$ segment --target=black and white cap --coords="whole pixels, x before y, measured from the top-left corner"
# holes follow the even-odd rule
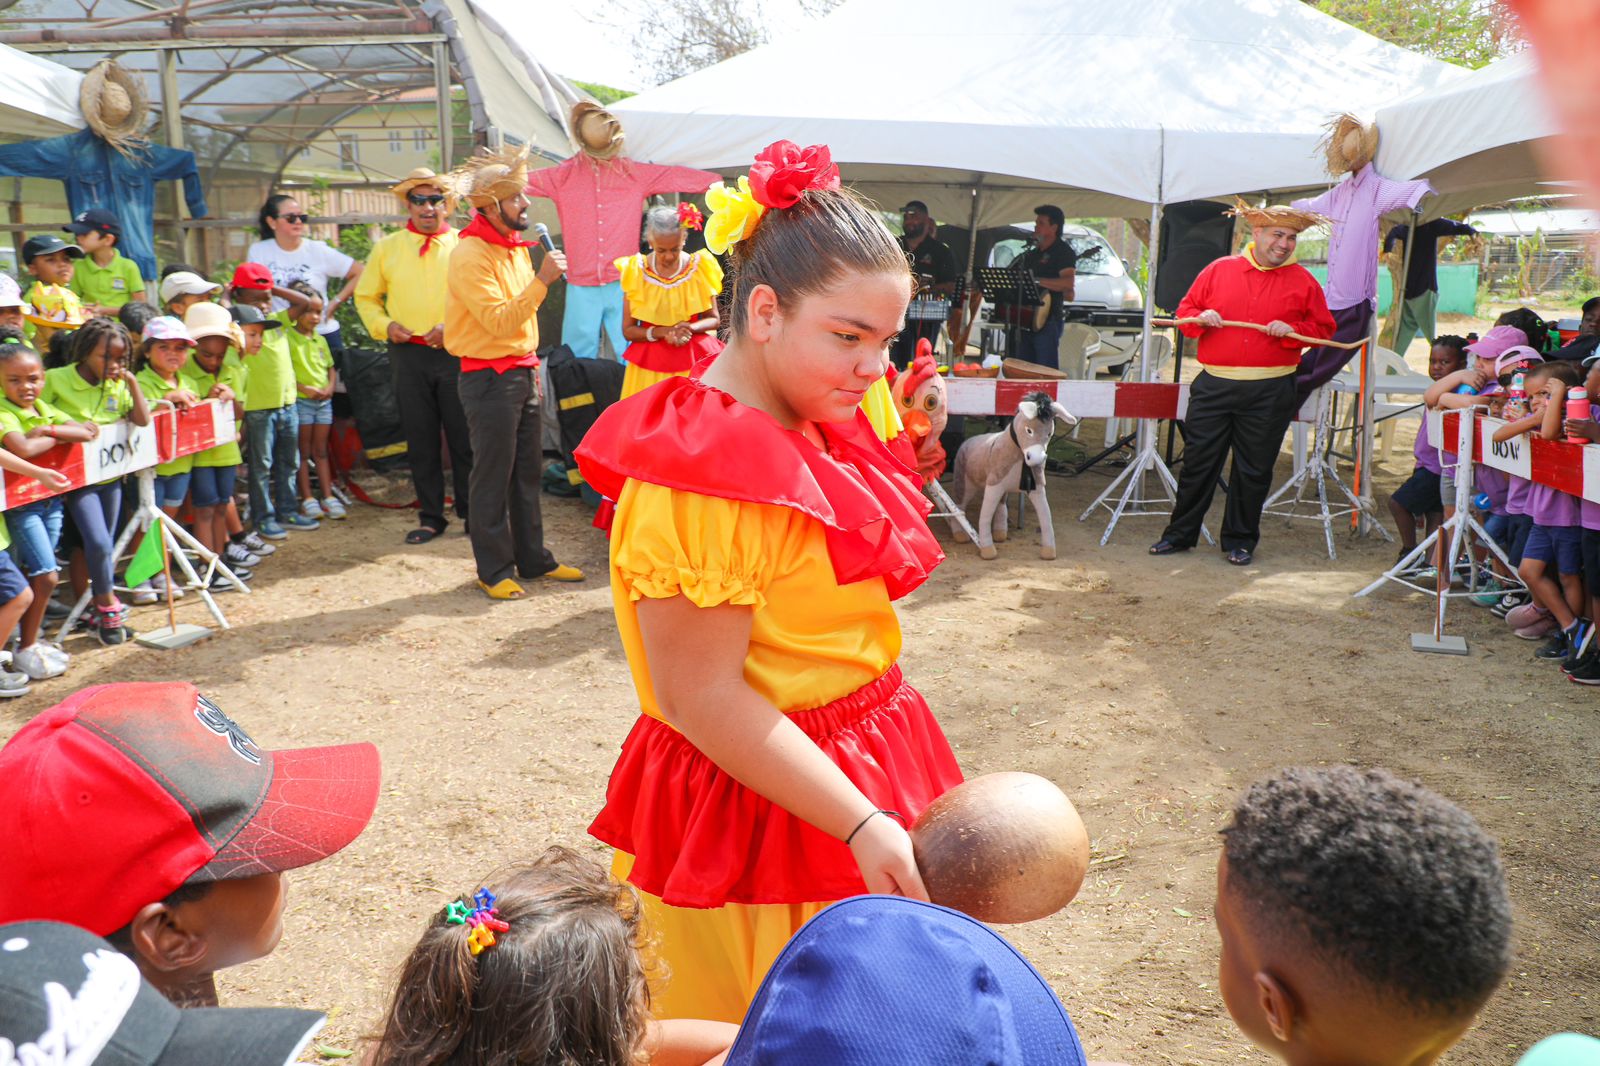
[[[56,922],[19,922],[0,926],[0,1064],[31,1063],[82,1066],[282,1066],[294,1062],[326,1020],[322,1014],[308,1010],[264,1008],[218,1008],[178,1009],[142,978],[135,963],[96,935]]]

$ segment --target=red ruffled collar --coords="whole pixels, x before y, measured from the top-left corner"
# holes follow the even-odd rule
[[[794,509],[822,523],[836,579],[842,585],[882,576],[892,599],[899,599],[920,585],[945,557],[925,519],[932,507],[920,491],[920,478],[892,454],[877,437],[863,413],[854,422],[820,425],[827,448],[821,450],[765,413],[695,379],[677,377],[609,407],[587,433],[576,454],[580,470],[591,486],[609,499],[618,499],[628,479],[735,501],[777,505]]]

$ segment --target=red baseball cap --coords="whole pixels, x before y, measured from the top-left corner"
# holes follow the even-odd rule
[[[243,262],[236,268],[230,285],[234,288],[269,291],[274,287],[275,283],[272,273],[266,265],[253,262]]]
[[[299,868],[334,854],[354,840],[370,821],[376,802],[380,776],[379,754],[371,743],[276,751],[263,750],[217,706],[188,683],[124,683],[86,688],[34,718],[0,750],[0,834],[6,856],[0,864],[0,922],[55,919],[104,936],[127,925],[142,906],[161,900],[186,883],[234,879]]]

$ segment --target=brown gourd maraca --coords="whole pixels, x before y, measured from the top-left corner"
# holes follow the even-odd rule
[[[1030,773],[1004,772],[974,778],[946,792],[925,809],[910,830],[918,868],[932,900],[986,922],[1006,924],[1036,920],[1057,912],[1075,897],[1086,874],[1090,854],[1089,839],[1081,818],[1067,797],[1050,781]]]

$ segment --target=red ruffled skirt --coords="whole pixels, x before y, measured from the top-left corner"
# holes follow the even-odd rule
[[[625,741],[608,786],[606,804],[588,830],[596,838],[635,858],[629,882],[674,907],[713,908],[729,903],[754,904],[828,902],[866,892],[852,853],[843,843],[799,819],[736,781],[667,724],[642,715]],[[904,681],[898,665],[876,681],[821,708],[787,715],[836,763],[876,807],[902,813],[911,822],[933,800],[963,779],[949,744],[922,695]]]
[[[658,373],[673,374],[686,373],[702,361],[708,360],[721,351],[724,346],[712,333],[697,333],[686,346],[671,346],[665,340],[649,341],[632,341],[624,353],[624,359],[629,363]]]

